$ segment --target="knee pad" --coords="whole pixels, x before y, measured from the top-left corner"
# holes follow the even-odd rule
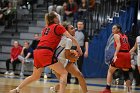
[[[129,71],[123,71],[124,79],[125,81],[130,80],[129,73]]]

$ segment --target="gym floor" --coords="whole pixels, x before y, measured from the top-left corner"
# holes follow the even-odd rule
[[[30,84],[24,88],[23,89],[21,92],[22,93],[52,93],[49,90],[50,87],[56,85],[54,84],[58,83],[58,80],[57,79],[42,79],[41,77],[41,79],[37,81]],[[0,74],[0,93],[9,93],[10,88],[11,89],[16,88],[16,86],[18,86],[23,79],[22,79],[18,76],[13,77],[5,76],[2,74]],[[88,91],[89,89],[90,93],[98,93],[105,88],[106,83],[106,79],[94,78],[92,79],[86,79],[87,85],[88,87]],[[73,84],[74,80],[73,79],[71,80],[72,84],[68,84],[67,88],[66,89],[66,93],[82,93],[81,89],[79,85]],[[112,86],[112,93],[126,93],[126,88],[122,85],[116,85]],[[133,85],[132,90],[133,88],[132,93],[140,93],[140,87],[136,87],[134,86]]]

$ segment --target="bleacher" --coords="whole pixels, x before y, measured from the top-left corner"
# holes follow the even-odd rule
[[[21,45],[23,45],[25,40],[27,40],[31,43],[34,38],[34,34],[37,33],[39,33],[40,35],[42,28],[43,28],[45,24],[44,20],[44,16],[46,12],[46,5],[41,5],[41,6],[36,8],[35,10],[34,8],[34,11],[33,16],[34,14],[34,19],[32,19],[32,11],[29,12],[29,14],[20,15],[22,14],[18,13],[18,11],[23,11],[18,8],[17,9],[17,16],[18,16],[16,21],[18,22],[13,23],[11,27],[7,28],[3,27],[0,27],[0,57],[0,73],[4,73],[6,70],[6,66],[5,62],[9,57],[10,59],[10,50],[12,46],[14,40],[18,40]],[[30,75],[32,71],[33,68],[33,64],[26,64],[25,67],[25,75]],[[16,70],[15,74],[19,74],[21,69],[21,64],[17,65],[17,72]],[[12,68],[11,66],[10,68]]]

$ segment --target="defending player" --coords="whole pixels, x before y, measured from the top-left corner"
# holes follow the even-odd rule
[[[77,50],[80,55],[82,55],[82,52],[80,47],[77,42],[66,30],[63,26],[59,25],[58,26],[59,20],[57,14],[55,12],[51,12],[45,16],[45,18],[47,25],[43,30],[42,36],[36,50],[34,52],[34,65],[33,74],[25,79],[17,88],[10,91],[10,93],[20,93],[20,90],[27,85],[34,81],[38,80],[40,77],[44,67],[47,66],[53,70],[60,74],[60,83],[59,81],[60,87],[60,91],[57,93],[65,93],[65,89],[67,82],[66,84],[67,78],[67,72],[62,64],[63,63],[57,62],[55,55],[54,57],[54,49],[55,51],[61,39],[62,35],[64,35],[68,37],[76,44],[78,48]]]
[[[75,56],[75,59],[72,53],[73,52],[75,51],[73,50],[71,50],[72,44],[73,46],[72,42],[73,43],[71,39],[70,39],[65,36],[63,36],[61,40],[57,49],[58,52],[56,53],[59,54],[58,57],[58,61],[62,63],[68,72],[75,76],[77,78],[78,78],[79,83],[82,89],[82,91],[83,93],[87,93],[87,88],[85,80],[82,74],[77,67],[78,66],[75,66],[74,62],[76,62],[78,58],[78,55]],[[73,36],[75,35],[75,29],[72,25],[68,24],[69,25],[65,25],[66,30]],[[59,90],[59,84],[58,84],[55,86],[50,88],[51,91],[56,92]],[[57,73],[55,73],[58,79],[60,79],[60,75]]]
[[[130,47],[128,41],[128,39],[126,35],[122,33],[121,28],[121,26],[117,24],[112,27],[112,32],[114,35],[115,45],[114,43],[115,47],[115,51],[113,59],[111,64],[110,64],[107,76],[107,84],[105,90],[104,90],[101,92],[99,93],[111,93],[110,86],[111,88],[112,76],[116,69],[122,69],[123,71],[124,79],[126,82],[127,89],[127,93],[131,93],[131,82],[129,76],[129,70],[131,67],[131,63],[130,61],[131,59],[129,51]]]
[[[139,35],[136,39],[135,45],[133,47],[130,51],[131,54],[133,54],[133,53],[137,48],[137,55],[138,53],[137,58],[137,63],[139,72],[140,74],[140,37]]]

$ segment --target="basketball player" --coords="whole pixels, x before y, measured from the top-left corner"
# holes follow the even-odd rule
[[[61,52],[61,53],[56,52],[59,54],[58,57],[58,61],[62,63],[68,72],[75,76],[77,78],[78,78],[79,83],[82,89],[82,91],[83,93],[87,93],[87,88],[85,80],[82,74],[78,68],[73,62],[67,61],[67,58],[68,60],[70,55],[71,57],[70,52],[72,50],[70,50],[73,44],[72,45],[72,40],[68,38],[65,36],[63,36],[58,46],[57,50]],[[71,25],[69,24],[65,26],[66,30],[73,36],[75,36],[75,28]],[[55,86],[50,88],[51,91],[56,92],[59,90],[59,84],[58,84]],[[60,75],[57,73],[55,73],[58,79],[60,79]]]
[[[126,82],[127,89],[127,93],[131,93],[131,83],[129,75],[129,70],[131,67],[131,63],[130,61],[131,59],[129,51],[130,45],[129,47],[128,39],[126,35],[122,33],[121,28],[121,26],[117,24],[112,27],[112,32],[114,35],[114,39],[115,51],[113,59],[111,64],[110,64],[107,76],[107,84],[105,90],[104,90],[101,92],[99,93],[111,93],[110,86],[111,88],[112,76],[115,71],[115,70],[120,69],[124,70],[123,71],[124,79]]]
[[[139,35],[136,39],[135,45],[133,47],[130,51],[130,52],[132,55],[137,48],[137,55],[138,53],[137,58],[137,63],[139,72],[140,74],[140,37]]]
[[[60,83],[59,81],[60,87],[60,91],[57,93],[65,93],[65,89],[67,82],[66,84],[67,78],[67,72],[62,64],[63,63],[57,62],[55,55],[54,57],[54,49],[55,51],[61,39],[62,35],[64,35],[71,39],[77,46],[78,47],[77,52],[78,50],[79,55],[82,55],[82,52],[80,47],[77,42],[66,30],[62,25],[58,25],[59,21],[57,14],[58,13],[52,12],[48,13],[50,14],[45,15],[46,24],[47,26],[43,29],[42,34],[42,38],[41,36],[40,41],[37,47],[38,48],[34,50],[34,65],[33,74],[25,79],[17,88],[10,91],[10,93],[20,93],[20,90],[27,85],[34,81],[38,80],[40,77],[44,67],[47,66],[58,73],[59,75],[60,73]]]

